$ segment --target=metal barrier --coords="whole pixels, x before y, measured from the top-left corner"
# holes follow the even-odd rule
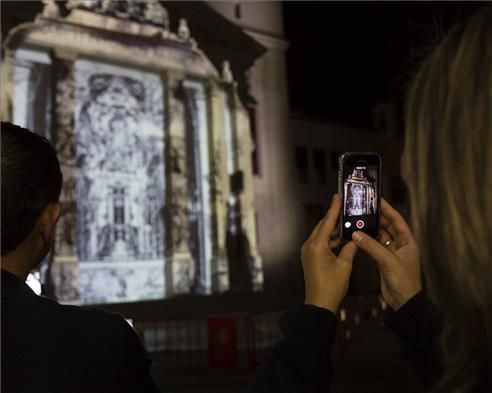
[[[220,315],[186,318],[169,318],[141,321],[133,321],[134,327],[140,336],[146,350],[161,362],[166,370],[181,371],[193,371],[215,369],[232,369],[248,371],[256,368],[260,361],[264,350],[274,344],[282,335],[277,325],[283,310],[263,310],[246,314]],[[335,357],[343,357],[350,345],[380,330],[380,319],[386,305],[374,297],[353,297],[342,306],[338,314],[339,324],[335,352]]]

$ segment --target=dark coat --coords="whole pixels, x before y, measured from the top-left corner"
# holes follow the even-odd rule
[[[337,317],[328,310],[309,305],[299,305],[289,310],[280,320],[280,328],[284,336],[266,354],[260,367],[250,379],[247,390],[248,393],[325,393],[329,392],[333,374],[331,355],[336,333]],[[389,311],[384,317],[383,322],[400,338],[402,345],[402,356],[412,367],[419,382],[426,391],[430,391],[443,373],[437,342],[442,322],[440,313],[424,293],[420,292],[395,312]],[[492,393],[492,387],[485,371],[476,388],[477,393]]]
[[[138,337],[122,316],[94,308],[89,309],[73,306],[61,305],[55,301],[35,294],[22,280],[10,273],[2,270],[1,277],[2,308],[1,313],[1,392],[6,393],[49,393],[146,392],[155,392],[155,388],[149,374],[150,361],[146,356]]]

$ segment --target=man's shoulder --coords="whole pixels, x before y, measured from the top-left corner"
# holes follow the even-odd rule
[[[132,328],[121,314],[110,312],[101,308],[92,306],[81,306],[61,304],[50,299],[45,298],[41,301],[54,303],[52,312],[60,318],[67,318],[73,324],[83,327],[86,332],[91,332],[94,334],[103,336],[107,340],[112,338],[115,339],[122,335],[127,335],[130,333],[134,333]]]
[[[110,312],[100,308],[94,307],[86,307],[64,306],[65,307],[70,307],[72,313],[77,313],[80,318],[84,320],[86,325],[93,328],[97,327],[98,333],[103,335],[103,337],[107,340],[109,335],[111,335],[112,339],[131,338],[137,338],[136,333],[130,325],[121,314]]]
[[[60,387],[60,391],[72,391],[68,388],[77,380],[78,391],[83,392],[96,391],[119,392],[134,391],[153,391],[148,373],[150,363],[136,333],[120,314],[112,313],[100,308],[60,304],[56,300],[34,295],[13,300],[7,305],[9,316],[2,315],[2,358],[7,361],[2,362],[3,372],[9,375],[9,382],[17,388],[19,381],[27,368],[38,370],[38,374],[43,376],[43,380],[49,387],[53,383]],[[29,389],[19,389],[11,391],[33,391],[34,382],[28,382]],[[26,340],[26,336],[40,338],[33,340]]]
[[[107,311],[99,307],[91,306],[84,306],[63,304],[58,302],[55,302],[57,306],[56,307],[57,312],[69,315],[73,318],[78,318],[86,320],[91,322],[100,323],[120,324],[125,321],[122,315],[117,313]],[[45,299],[48,301],[53,301],[50,299]]]
[[[121,314],[110,312],[98,307],[81,306],[62,304],[55,300],[42,296],[33,295],[31,299],[21,304],[17,304],[16,310],[11,310],[17,314],[28,314],[31,321],[34,325],[38,325],[37,321],[43,321],[43,326],[50,326],[51,331],[57,331],[62,334],[69,331],[72,336],[90,336],[95,339],[100,338],[106,341],[119,340],[123,338],[128,338],[132,339],[136,334]]]

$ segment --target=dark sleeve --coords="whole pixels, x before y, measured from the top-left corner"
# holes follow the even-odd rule
[[[335,315],[330,311],[310,305],[300,305],[294,307],[284,314],[279,322],[279,326],[283,336],[274,346],[268,349],[260,366],[250,379],[247,389],[248,393],[268,393],[272,392],[291,393],[301,393],[327,392],[331,383],[333,372],[330,356],[335,339],[337,322]]]
[[[386,314],[384,318],[384,324],[392,330],[400,339],[402,343],[402,347],[401,354],[403,359],[410,363],[419,381],[425,389],[429,389],[438,380],[442,373],[442,364],[440,360],[437,338],[440,332],[442,323],[440,312],[422,290],[395,312],[391,311]]]
[[[150,375],[150,369],[152,362],[148,357],[137,334],[127,322],[120,315],[115,315],[119,327],[113,331],[113,342],[115,346],[113,349],[115,356],[115,363],[112,369],[116,381],[122,392],[157,393],[157,389]]]

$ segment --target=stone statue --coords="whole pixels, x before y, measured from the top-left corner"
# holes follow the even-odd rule
[[[44,7],[42,13],[43,17],[48,18],[58,18],[60,15],[59,8],[55,1],[56,0],[43,0]]]
[[[230,64],[228,60],[224,60],[222,64],[222,77],[223,81],[228,83],[232,83],[234,79],[230,66]]]
[[[190,30],[187,23],[187,20],[183,18],[182,17],[179,21],[178,33],[178,37],[182,40],[187,40],[189,39],[191,35]]]

